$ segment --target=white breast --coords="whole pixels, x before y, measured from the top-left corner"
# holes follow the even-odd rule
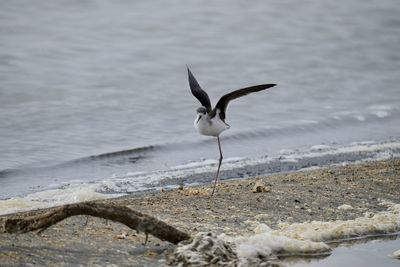
[[[224,131],[230,128],[231,127],[220,119],[218,113],[214,118],[210,119],[207,115],[201,115],[201,118],[197,117],[194,123],[196,128],[200,134],[210,136],[218,136]]]

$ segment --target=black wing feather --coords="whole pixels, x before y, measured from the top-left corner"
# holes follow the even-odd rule
[[[216,110],[219,109],[220,111],[220,118],[224,121],[226,116],[225,112],[229,102],[235,99],[249,94],[255,92],[261,91],[266,89],[272,87],[276,86],[276,84],[261,84],[236,90],[221,97],[215,107],[210,114],[210,117],[214,117],[216,114]]]
[[[203,90],[201,88],[199,84],[190,70],[188,66],[187,68],[188,72],[188,76],[190,88],[192,93],[200,102],[207,110],[207,112],[210,112],[212,108],[211,106],[211,102],[207,93]]]

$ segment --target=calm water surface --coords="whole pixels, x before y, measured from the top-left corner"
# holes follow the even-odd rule
[[[185,64],[189,65],[203,88],[207,90],[214,104],[219,97],[231,90],[258,83],[278,83],[276,88],[235,101],[229,107],[226,120],[232,128],[222,136],[225,157],[253,157],[276,153],[282,149],[294,149],[322,143],[344,144],[355,141],[374,140],[378,141],[400,136],[400,16],[400,5],[397,0],[371,1],[277,1],[198,1],[191,3],[184,1],[107,1],[103,0],[81,1],[41,1],[17,0],[0,2],[0,182],[2,187],[0,198],[23,192],[31,186],[78,179],[89,181],[135,172],[167,169],[172,166],[218,156],[215,140],[197,135],[193,127],[195,111],[199,104],[189,91]],[[123,153],[99,155],[151,146],[152,147]]]
[[[393,267],[399,266],[400,260],[393,258],[393,253],[399,249],[400,245],[400,240],[398,236],[393,236],[392,238],[384,240],[373,240],[368,242],[357,244],[342,244],[333,250],[332,255],[320,260],[312,259],[304,259],[288,265],[292,267],[333,267],[340,266],[363,267],[374,267],[378,266]]]

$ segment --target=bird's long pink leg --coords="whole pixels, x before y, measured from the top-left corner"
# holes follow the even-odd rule
[[[219,172],[221,164],[223,157],[221,147],[219,136],[217,136],[218,145],[220,154],[219,162],[216,175],[215,178],[213,190],[211,195],[213,195],[215,191],[218,178],[219,174]]]

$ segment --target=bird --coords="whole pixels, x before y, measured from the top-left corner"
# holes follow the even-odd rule
[[[193,96],[197,98],[201,105],[197,110],[197,115],[193,125],[201,135],[217,137],[219,152],[220,156],[216,174],[214,180],[214,186],[211,195],[214,195],[221,165],[223,157],[219,135],[226,130],[227,130],[231,127],[225,121],[227,107],[230,101],[235,99],[252,93],[257,92],[276,86],[276,84],[264,84],[256,85],[236,90],[226,94],[220,98],[214,108],[212,108],[211,102],[207,93],[202,89],[194,76],[188,66],[187,67],[189,84]]]

